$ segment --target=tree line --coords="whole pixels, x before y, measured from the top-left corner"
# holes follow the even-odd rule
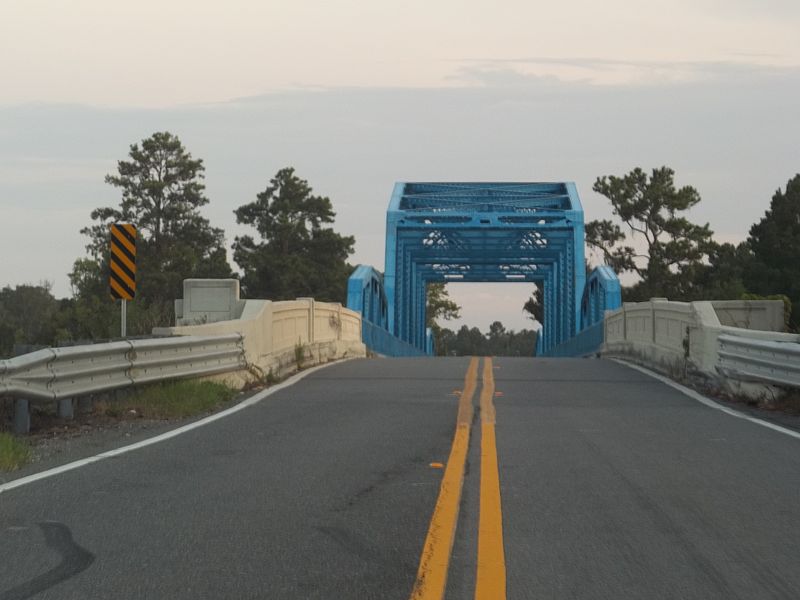
[[[119,311],[109,293],[109,225],[120,221],[137,226],[137,287],[135,301],[129,304],[128,331],[131,335],[147,334],[154,327],[173,323],[173,300],[182,296],[182,281],[187,278],[240,278],[243,297],[283,300],[311,295],[322,301],[345,302],[347,280],[353,268],[346,260],[353,251],[354,237],[337,234],[331,226],[336,216],[329,198],[314,194],[312,188],[289,167],[279,170],[253,200],[233,210],[238,224],[250,226],[254,233],[235,237],[232,244],[233,258],[242,275],[236,275],[228,261],[224,230],[213,226],[200,210],[210,202],[205,192],[203,160],[192,157],[178,137],[168,132],[158,132],[130,147],[127,159],[118,161],[116,172],[105,176],[105,182],[121,191],[120,205],[94,209],[90,215],[91,223],[80,231],[87,238],[86,255],[76,260],[69,275],[72,298],[55,299],[50,284],[7,286],[0,291],[0,356],[11,356],[15,345],[57,345],[72,341],[107,339],[119,333]]]
[[[496,321],[491,324],[487,333],[483,333],[476,327],[470,327],[463,325],[457,332],[446,328],[441,328],[438,333],[436,341],[436,354],[442,356],[534,356],[538,331],[526,329],[519,331],[507,330],[500,321]]]
[[[637,302],[659,297],[680,301],[748,299],[782,299],[786,308],[786,330],[800,332],[800,173],[775,192],[763,217],[750,227],[747,239],[738,244],[716,242],[708,223],[700,225],[690,221],[686,213],[701,202],[700,193],[692,186],[676,187],[672,168],[654,168],[649,175],[639,167],[622,176],[604,176],[597,179],[592,189],[610,201],[614,218],[586,222],[586,245],[600,254],[604,263],[612,267],[618,275],[632,274],[636,282],[622,288],[623,301]],[[542,323],[544,309],[541,299],[541,288],[536,288],[523,308],[531,318]]]
[[[460,307],[450,298],[444,283],[439,282],[427,284],[426,325],[432,329],[436,354],[442,356],[533,356],[536,345],[537,331],[525,329],[518,332],[506,329],[500,321],[494,321],[485,335],[477,328],[463,325],[457,332],[442,326],[438,321],[456,319],[460,317]]]

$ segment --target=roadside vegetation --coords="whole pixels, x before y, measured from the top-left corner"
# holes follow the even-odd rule
[[[800,174],[796,175],[774,193],[771,200],[757,199],[766,209],[762,218],[750,227],[748,238],[738,244],[718,243],[708,223],[699,226],[690,220],[690,211],[702,201],[699,192],[691,186],[676,187],[674,170],[667,167],[652,169],[650,174],[638,168],[622,176],[604,176],[597,179],[592,189],[609,200],[614,220],[595,220],[586,223],[586,245],[602,256],[602,260],[619,274],[630,273],[637,282],[622,289],[623,300],[633,302],[645,301],[652,297],[663,297],[677,301],[757,299],[764,298],[784,300],[787,311],[787,331],[800,331]]]
[[[613,219],[593,220],[586,223],[586,243],[590,258],[608,265],[619,275],[627,274],[634,283],[622,287],[622,300],[628,302],[646,301],[652,297],[664,297],[674,301],[781,299],[786,307],[786,331],[800,332],[800,238],[800,173],[789,179],[784,189],[777,189],[769,202],[766,198],[752,198],[766,208],[763,217],[749,228],[749,237],[737,244],[717,242],[708,223],[700,225],[692,222],[690,212],[702,201],[699,192],[691,186],[676,187],[674,170],[665,166],[646,172],[638,167],[621,176],[610,175],[597,178],[592,190],[609,199]],[[522,309],[534,320],[542,324],[544,316],[542,287],[536,286]]]
[[[222,383],[207,381],[175,381],[155,384],[133,390],[123,398],[110,401],[99,401],[94,408],[97,414],[113,418],[141,418],[159,420],[180,419],[200,415],[222,407],[231,401],[237,392]]]
[[[25,465],[30,459],[30,448],[27,442],[9,433],[0,432],[0,471],[13,471],[18,469]]]
[[[137,225],[136,299],[128,304],[128,335],[149,335],[153,327],[170,325],[174,322],[173,301],[181,296],[184,278],[240,278],[243,297],[276,300],[313,297],[320,301],[345,302],[347,281],[353,267],[346,262],[354,248],[355,238],[337,233],[332,227],[336,215],[330,198],[315,194],[311,186],[290,167],[278,170],[261,191],[253,190],[254,199],[233,210],[238,224],[249,227],[250,232],[230,240],[202,214],[211,199],[206,195],[204,162],[190,153],[178,137],[169,132],[157,132],[130,147],[127,159],[118,161],[116,171],[105,176],[105,182],[119,191],[119,204],[93,209],[81,231],[87,242],[85,255],[77,258],[69,275],[72,297],[55,299],[50,282],[0,288],[0,358],[6,358],[42,347],[94,342],[116,337],[120,329],[118,304],[111,300],[108,289],[109,257],[108,227],[111,223],[125,222]],[[228,260],[227,249],[232,249],[238,274]]]
[[[164,421],[177,420],[200,416],[222,409],[230,405],[239,392],[222,383],[210,381],[180,380],[147,385],[122,391],[107,398],[95,400],[91,413],[76,413],[74,420],[66,421],[56,416],[54,407],[50,404],[35,404],[32,408],[32,437],[15,435],[7,431],[0,431],[0,472],[8,472],[20,469],[32,460],[37,460],[39,446],[45,439],[49,442],[62,437],[68,438],[83,432],[118,424],[123,421],[143,420],[145,428],[150,425],[146,421]],[[9,415],[1,414],[0,421],[8,421]]]

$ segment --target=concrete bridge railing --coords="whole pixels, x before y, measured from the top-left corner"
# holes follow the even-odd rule
[[[800,387],[800,335],[784,333],[783,303],[779,301],[736,301],[670,302],[663,298],[641,303],[626,303],[618,310],[605,312],[603,344],[599,350],[603,355],[625,357],[679,378],[701,378],[732,393],[752,398],[780,393],[778,386]]]
[[[184,285],[184,299],[176,302],[177,326],[153,329],[153,334],[168,336],[210,336],[237,333],[242,335],[248,372],[241,371],[227,376],[236,383],[242,383],[255,375],[273,374],[277,378],[296,369],[298,365],[307,366],[341,358],[366,355],[366,349],[362,341],[362,321],[359,313],[348,309],[337,303],[318,302],[311,298],[300,298],[292,301],[240,300],[238,280],[185,280]]]

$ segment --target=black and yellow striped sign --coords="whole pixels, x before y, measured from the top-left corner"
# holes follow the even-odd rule
[[[112,297],[116,299],[131,300],[135,297],[136,285],[136,228],[131,224],[110,224],[111,241],[110,246],[110,271],[109,284]]]

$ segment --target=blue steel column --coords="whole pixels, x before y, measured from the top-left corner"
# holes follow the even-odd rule
[[[418,272],[418,268],[416,263],[412,261],[409,281],[411,282],[409,300],[409,306],[411,307],[409,329],[410,336],[408,340],[414,345],[419,347],[420,337],[419,333],[420,325],[419,321],[420,307],[420,276]]]
[[[572,258],[573,266],[573,321],[576,325],[569,335],[576,335],[580,326],[581,300],[586,281],[585,264],[585,230],[584,215],[581,202],[575,184],[567,181],[566,186],[572,209],[565,215],[572,225],[572,242],[573,254]]]
[[[396,312],[398,308],[396,294],[396,271],[398,267],[396,254],[398,241],[397,228],[402,216],[400,209],[400,202],[405,184],[399,182],[395,184],[387,213],[386,243],[385,251],[384,289],[388,303],[388,330],[397,336],[396,325]]]
[[[582,299],[581,327],[586,328],[598,322],[603,321],[605,310],[615,310],[621,306],[621,288],[619,280],[613,270],[608,265],[602,265],[594,269],[587,280]]]
[[[558,282],[558,261],[556,261],[550,271],[546,286],[549,291],[545,296],[545,308],[549,307],[549,330],[545,339],[548,349],[558,343],[557,330],[557,325],[559,317],[558,313],[559,307],[563,307],[563,301],[559,301]]]
[[[553,320],[554,306],[552,300],[552,281],[549,274],[543,285],[544,316],[543,331],[543,349],[546,351],[550,346],[550,338],[552,338],[553,332]]]
[[[405,341],[412,342],[413,298],[413,264],[408,252],[401,246],[401,261],[402,268],[400,269],[401,279],[397,282],[399,289],[396,293],[396,299],[398,303],[396,311],[397,315],[396,330],[395,334]]]
[[[416,322],[414,328],[415,340],[414,345],[425,349],[426,343],[426,283],[422,276],[418,274],[416,278],[416,288],[417,292],[415,300],[416,312]]]
[[[552,298],[554,312],[556,312],[555,319],[555,327],[551,339],[554,344],[563,339],[563,332],[565,319],[569,313],[569,297],[564,293],[565,285],[565,279],[563,271],[564,255],[560,254],[557,260],[554,271],[555,279],[555,283]]]
[[[565,252],[563,264],[563,286],[565,302],[565,328],[561,333],[560,340],[562,341],[576,334],[578,329],[578,320],[576,320],[576,314],[580,315],[580,291],[576,290],[575,286],[573,262],[574,250],[574,246],[571,242],[565,245]],[[575,308],[576,304],[578,308],[577,314]]]
[[[386,325],[382,322],[380,311],[381,297],[381,290],[377,281],[373,281],[371,285],[370,304],[370,321],[374,323],[379,324],[383,327]]]

